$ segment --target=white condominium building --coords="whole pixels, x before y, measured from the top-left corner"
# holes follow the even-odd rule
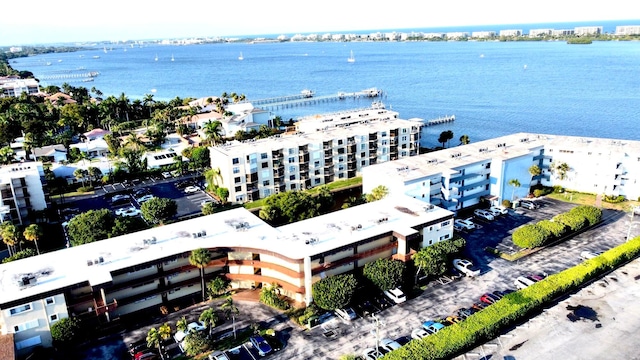
[[[392,258],[404,261],[421,248],[452,238],[453,213],[405,196],[384,199],[276,228],[270,226],[244,208],[239,208],[23,259],[0,265],[0,335],[12,334],[20,356],[25,356],[35,345],[52,346],[51,325],[67,316],[80,319],[85,326],[103,326],[114,321],[123,321],[132,314],[156,313],[164,306],[170,308],[201,301],[201,273],[189,261],[190,252],[200,248],[209,249],[210,261],[203,269],[205,282],[218,277],[227,278],[233,288],[249,289],[277,283],[284,295],[295,301],[311,303],[313,283],[325,277],[354,271],[372,261],[382,258]]]
[[[43,210],[47,208],[48,195],[42,187],[45,183],[42,163],[38,162],[26,162],[22,163],[13,164],[0,166],[0,221],[11,221],[16,224],[28,224],[30,212],[36,210]]]
[[[239,203],[256,200],[280,192],[305,189],[329,183],[335,180],[352,178],[358,175],[361,169],[369,165],[417,155],[419,146],[421,122],[397,119],[366,122],[331,128],[325,130],[240,142],[236,141],[210,148],[212,169],[219,168],[222,178],[219,185],[229,190],[229,201]]]
[[[621,140],[523,133],[518,133],[506,136],[455,147],[369,167],[362,170],[364,193],[380,185],[386,186],[391,194],[405,194],[450,210],[457,210],[478,204],[483,199],[498,204],[505,200],[513,200],[527,196],[531,186],[538,184],[549,186],[559,185],[570,190],[616,196],[621,195],[634,200],[640,196],[640,141]],[[533,177],[528,171],[533,164],[539,166],[543,173]],[[554,168],[563,163],[567,164],[569,170],[563,173]],[[511,179],[517,179],[521,186],[517,187],[509,185]]]
[[[617,26],[616,28],[615,35],[621,35],[619,36],[626,35],[640,35],[640,25],[627,25],[625,26]]]
[[[499,33],[500,36],[521,36],[522,34],[522,30],[520,29],[508,29],[504,30],[500,30]]]
[[[0,77],[0,97],[19,97],[23,92],[29,95],[33,95],[39,93],[39,82],[35,79],[22,79],[11,76],[6,77]]]
[[[583,27],[575,27],[574,30],[574,34],[579,36],[586,35],[597,35],[602,34],[603,30],[603,26],[587,26]]]

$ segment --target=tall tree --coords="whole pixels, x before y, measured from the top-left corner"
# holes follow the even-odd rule
[[[205,310],[204,310],[199,317],[199,321],[200,321],[207,327],[209,336],[211,336],[212,331],[213,327],[215,327],[217,322],[219,321],[218,317],[214,310],[215,309],[209,308]]]
[[[470,143],[470,139],[468,135],[463,135],[459,138],[461,146],[462,145],[465,145]]]
[[[18,230],[16,226],[10,222],[3,222],[0,226],[0,236],[5,244],[6,244],[10,255],[15,254],[16,250],[15,249],[15,245],[19,242]]]
[[[211,145],[216,145],[222,142],[222,131],[223,133],[222,123],[219,121],[210,121],[204,124],[204,132],[208,140],[213,144]]]
[[[157,348],[160,355],[163,360],[164,356],[161,346],[162,342],[170,338],[171,334],[171,329],[169,324],[165,323],[158,328],[151,328],[148,333],[146,339],[148,347],[153,348]]]
[[[141,212],[144,219],[148,222],[155,224],[161,224],[168,220],[177,214],[177,203],[172,199],[164,198],[160,198],[156,197],[144,202],[141,207]]]
[[[221,306],[221,308],[224,312],[227,318],[231,317],[232,321],[232,325],[234,337],[235,339],[236,337],[235,316],[239,314],[239,310],[235,305],[231,296],[228,296],[225,301]]]
[[[39,225],[37,224],[29,224],[25,229],[23,233],[24,238],[28,241],[33,241],[35,244],[38,255],[40,254],[39,249],[38,243],[38,239],[42,236],[42,231]]]
[[[209,249],[200,248],[192,251],[189,257],[189,263],[194,266],[198,267],[200,271],[201,281],[202,297],[202,301],[205,301],[205,291],[204,272],[204,268],[208,265],[211,260],[211,255]]]
[[[389,192],[387,187],[383,185],[379,185],[371,190],[371,192],[372,193],[364,195],[367,202],[371,202],[375,201],[380,200],[387,196]]]
[[[514,201],[515,191],[515,190],[521,186],[521,184],[519,180],[515,178],[508,180],[508,185],[512,186],[513,187],[511,201]]]

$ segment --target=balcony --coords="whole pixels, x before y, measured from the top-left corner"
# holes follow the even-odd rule
[[[331,150],[326,150],[324,153],[325,160],[327,158],[332,158],[333,156],[333,151]]]
[[[333,176],[335,172],[332,166],[331,168],[329,168],[325,169],[323,173],[325,177],[326,176]]]

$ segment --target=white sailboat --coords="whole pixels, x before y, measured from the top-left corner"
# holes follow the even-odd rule
[[[353,52],[354,51],[351,51],[350,56],[347,61],[350,63],[354,63],[355,62],[355,58]]]
[[[171,60],[172,62],[175,61],[173,54],[172,55]]]
[[[158,56],[156,53],[155,57],[155,61],[158,61]]]
[[[240,57],[239,55],[238,60],[243,60],[244,58],[242,52],[240,52]]]

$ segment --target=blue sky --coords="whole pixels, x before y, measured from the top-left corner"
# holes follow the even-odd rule
[[[86,41],[156,39],[211,36],[229,36],[249,34],[277,34],[316,33],[378,29],[398,29],[455,26],[586,21],[620,20],[629,18],[629,7],[622,4],[589,3],[592,0],[538,0],[530,2],[514,2],[510,0],[473,0],[410,2],[345,0],[302,1],[286,0],[249,0],[235,1],[189,0],[179,1],[119,0],[103,1],[69,0],[61,2],[46,0],[32,0],[27,2],[9,1],[3,5],[0,20],[0,45],[12,45]]]

